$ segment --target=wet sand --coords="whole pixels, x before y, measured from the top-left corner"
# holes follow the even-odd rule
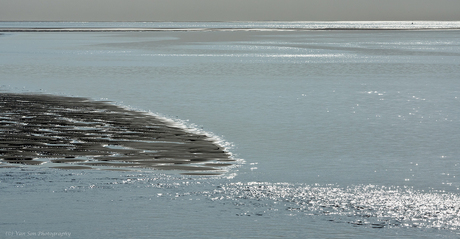
[[[0,93],[0,152],[1,166],[25,165],[31,167],[49,167],[63,169],[75,169],[134,170],[147,169],[170,170],[182,170],[184,174],[192,174],[213,175],[223,173],[225,168],[232,165],[233,160],[228,152],[205,135],[192,133],[168,123],[154,116],[141,112],[130,110],[102,101],[94,101],[84,98],[59,96],[39,94],[24,94]]]

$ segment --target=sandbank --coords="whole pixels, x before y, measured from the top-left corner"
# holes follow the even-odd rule
[[[3,167],[20,164],[35,167],[48,167],[62,169],[91,169],[95,168],[121,170],[143,169],[164,170],[180,170],[192,174],[199,174],[204,171],[212,171],[209,175],[223,173],[222,169],[231,165],[234,161],[226,150],[204,134],[191,133],[182,128],[174,126],[163,120],[150,114],[126,109],[106,102],[90,100],[86,98],[36,94],[0,93],[0,151],[0,158]]]

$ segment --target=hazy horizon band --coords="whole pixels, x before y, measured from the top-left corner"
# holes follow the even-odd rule
[[[430,30],[435,29],[452,30],[456,30],[460,29],[460,21],[361,21],[320,21],[316,22],[312,21],[305,22],[301,21],[269,21],[215,22],[15,22],[0,22],[0,32],[98,32],[121,31],[300,31],[323,30]]]

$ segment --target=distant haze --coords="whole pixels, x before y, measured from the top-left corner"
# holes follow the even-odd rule
[[[0,21],[247,21],[270,20],[305,21],[322,21],[339,20],[343,21],[382,20],[386,21],[421,20],[460,20],[460,0],[0,0]]]

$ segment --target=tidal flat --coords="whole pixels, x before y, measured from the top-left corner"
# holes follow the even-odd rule
[[[0,114],[1,119],[0,152],[2,163],[0,167],[10,167],[15,164],[30,165],[44,165],[48,167],[64,169],[111,169],[115,168],[129,170],[144,168],[167,170],[182,170],[185,175],[189,172],[195,174],[219,174],[221,169],[231,165],[231,155],[222,147],[218,145],[205,135],[192,133],[147,113],[134,111],[102,101],[92,101],[86,98],[70,97],[40,94],[23,94],[1,93]]]

